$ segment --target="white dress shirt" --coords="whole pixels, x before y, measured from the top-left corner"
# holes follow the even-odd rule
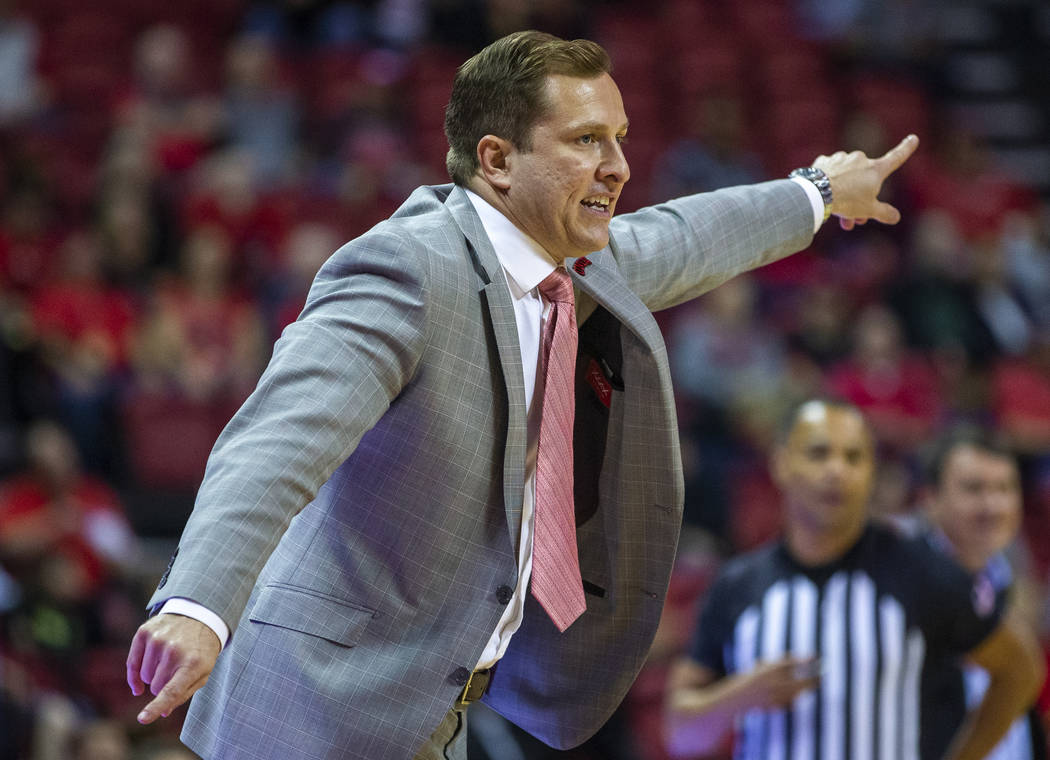
[[[534,520],[536,458],[541,406],[531,403],[536,395],[542,400],[543,384],[538,372],[540,344],[543,324],[550,311],[550,303],[540,295],[537,285],[555,270],[555,262],[539,244],[520,230],[505,216],[478,195],[467,189],[467,195],[479,216],[483,227],[501,264],[513,301],[522,364],[527,416],[527,439],[524,498],[522,507],[521,534],[517,552],[518,578],[512,597],[484,649],[476,668],[490,667],[501,658],[522,621],[524,602],[532,567],[532,543]],[[192,600],[177,597],[166,600],[159,612],[179,614],[199,620],[214,631],[224,648],[229,638],[229,628],[219,616]],[[800,177],[791,179],[805,190],[813,208],[815,232],[823,222],[824,205],[822,197],[813,183]]]

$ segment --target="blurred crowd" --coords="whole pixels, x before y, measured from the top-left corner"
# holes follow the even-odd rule
[[[820,392],[846,397],[867,411],[879,435],[881,466],[873,509],[880,515],[907,515],[922,507],[917,467],[924,444],[953,421],[977,420],[1001,431],[1023,460],[1026,530],[1016,554],[1045,608],[1050,569],[1050,295],[1050,206],[1037,193],[1000,171],[984,145],[940,112],[928,33],[937,3],[895,3],[880,15],[866,2],[815,3],[765,0],[723,4],[708,0],[602,3],[602,13],[568,0],[110,0],[88,4],[68,0],[0,1],[0,759],[190,758],[175,742],[179,716],[146,730],[133,721],[138,708],[123,682],[126,648],[186,516],[213,440],[254,384],[281,329],[296,317],[316,269],[338,245],[385,217],[419,184],[445,182],[442,118],[455,66],[488,41],[520,27],[595,38],[608,47],[633,125],[627,152],[634,174],[622,202],[629,210],[676,195],[780,176],[839,146],[878,154],[912,130],[924,144],[885,194],[905,215],[900,226],[821,231],[810,251],[730,282],[695,302],[659,315],[673,363],[688,484],[682,557],[653,663],[625,707],[638,757],[654,757],[652,702],[661,690],[659,662],[680,650],[692,629],[696,600],[719,559],[776,535],[780,515],[764,461],[776,422],[793,402]]]

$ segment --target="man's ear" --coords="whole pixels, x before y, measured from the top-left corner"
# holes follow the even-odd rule
[[[499,190],[506,191],[510,186],[509,168],[512,160],[513,146],[508,140],[492,135],[485,135],[479,141],[477,148],[477,153],[479,161],[479,172],[486,182]]]

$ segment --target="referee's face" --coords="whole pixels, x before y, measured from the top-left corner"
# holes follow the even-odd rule
[[[813,530],[835,537],[858,529],[867,521],[867,506],[872,488],[874,468],[873,445],[869,431],[862,417],[851,409],[814,402],[803,407],[787,438],[773,456],[773,475],[785,498],[786,517],[793,527]]]

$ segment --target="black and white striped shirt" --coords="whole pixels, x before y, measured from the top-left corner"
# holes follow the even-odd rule
[[[971,650],[998,624],[999,608],[978,609],[972,594],[973,583],[964,572],[921,540],[902,537],[887,527],[869,526],[856,545],[839,560],[821,567],[806,567],[794,561],[783,544],[776,544],[729,561],[706,597],[692,654],[696,661],[722,675],[750,671],[758,663],[787,657],[820,657],[822,671],[820,687],[800,694],[788,709],[751,711],[738,717],[735,748],[736,760],[920,760],[922,676],[927,660],[956,656]]]

